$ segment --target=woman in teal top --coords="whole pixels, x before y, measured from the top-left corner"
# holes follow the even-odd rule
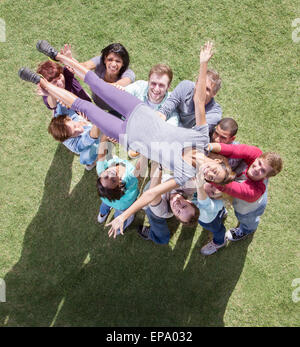
[[[101,141],[98,150],[98,157],[96,169],[98,174],[97,185],[98,192],[101,198],[102,202],[98,216],[98,222],[103,223],[106,219],[111,209],[114,208],[115,210],[114,216],[116,217],[123,213],[124,211],[134,203],[137,198],[139,193],[137,176],[139,176],[141,164],[145,157],[142,157],[137,163],[135,168],[129,161],[121,159],[115,156],[109,160],[106,159],[107,151],[107,140],[115,141],[104,135],[102,135]],[[134,218],[134,215],[126,220],[125,224],[125,228],[130,225]]]

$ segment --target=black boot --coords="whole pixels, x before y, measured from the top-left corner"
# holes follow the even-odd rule
[[[31,82],[37,84],[40,82],[41,77],[37,74],[26,67],[23,67],[19,69],[18,74],[20,78],[26,81]]]
[[[58,53],[58,51],[53,48],[46,40],[39,40],[36,45],[37,50],[42,53],[43,53],[47,56],[54,60],[57,60],[55,59]]]

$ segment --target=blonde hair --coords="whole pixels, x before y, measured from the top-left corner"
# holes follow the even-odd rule
[[[221,81],[222,83],[220,76],[216,71],[212,69],[208,69],[207,72],[207,76],[214,84],[213,89],[213,93],[216,95],[219,90],[220,90],[221,86]]]
[[[272,152],[265,152],[259,157],[262,159],[264,159],[267,163],[272,169],[272,170],[267,176],[267,177],[271,177],[276,175],[281,171],[283,167],[283,163],[282,159],[278,153]]]
[[[150,78],[150,76],[154,73],[155,73],[161,76],[166,74],[168,76],[169,80],[169,86],[171,83],[173,78],[173,74],[172,70],[168,65],[164,64],[157,64],[153,66],[149,72],[148,77],[149,80]]]
[[[221,182],[216,183],[220,185],[225,185],[232,182],[236,177],[236,173],[234,172],[229,164],[229,162],[228,158],[222,155],[213,152],[209,152],[211,153],[208,153],[207,157],[211,159],[218,160],[220,161],[220,164],[223,168],[225,172],[225,177],[223,181]],[[210,181],[205,180],[208,182]]]

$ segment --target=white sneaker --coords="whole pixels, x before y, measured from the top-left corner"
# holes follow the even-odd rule
[[[92,170],[96,165],[96,160],[93,164],[89,165],[85,165],[85,169],[88,171]]]
[[[105,221],[107,218],[111,210],[111,207],[109,211],[107,214],[103,215],[99,212],[97,219],[99,223],[101,223],[105,222]]]
[[[216,245],[212,240],[207,244],[201,248],[201,254],[206,255],[206,256],[209,255],[214,254],[220,248],[224,247],[226,244],[226,239],[225,239],[224,243],[220,245]]]

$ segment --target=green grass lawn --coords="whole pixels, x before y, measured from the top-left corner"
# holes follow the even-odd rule
[[[6,282],[6,303],[0,303],[0,326],[183,326],[300,326],[300,303],[292,301],[292,280],[300,277],[299,262],[300,258],[298,221],[300,180],[298,176],[300,151],[299,130],[300,44],[292,41],[292,21],[300,16],[300,5],[291,0],[258,2],[253,0],[237,1],[148,1],[144,0],[102,1],[57,0],[11,1],[5,0],[0,2],[0,18],[5,21],[6,41],[0,43],[0,93],[1,97],[0,120],[0,220],[0,277]],[[234,117],[239,124],[238,141],[258,146],[264,151],[278,151],[284,159],[284,171],[270,181],[268,206],[257,231],[251,238],[229,245],[211,257],[204,257],[198,252],[211,236],[200,228],[180,227],[173,219],[170,224],[174,233],[169,245],[159,246],[141,239],[134,230],[144,219],[144,213],[140,211],[126,235],[115,240],[108,238],[107,231],[95,221],[100,203],[95,187],[96,172],[86,172],[76,157],[48,135],[47,130],[50,114],[35,93],[35,88],[18,79],[17,70],[25,65],[33,69],[45,58],[34,48],[38,39],[46,39],[59,49],[65,43],[71,43],[76,58],[81,62],[99,54],[100,50],[111,42],[122,42],[130,53],[131,65],[138,79],[146,79],[151,66],[160,62],[170,64],[174,73],[173,89],[182,79],[194,80],[197,75],[199,47],[208,39],[215,41],[216,53],[209,64],[222,75],[223,86],[217,97],[225,116]],[[236,220],[232,208],[226,223],[227,227],[235,226]]]

